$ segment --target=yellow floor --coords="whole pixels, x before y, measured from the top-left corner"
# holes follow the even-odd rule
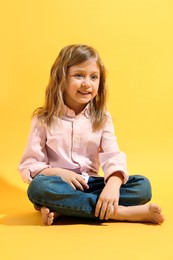
[[[53,226],[47,227],[41,225],[40,217],[40,213],[35,211],[27,198],[24,190],[13,186],[2,179],[0,181],[1,192],[0,229],[1,248],[0,253],[2,260],[39,259],[81,259],[85,260],[92,259],[100,260],[105,259],[131,259],[135,260],[150,259],[154,259],[173,260],[173,254],[172,242],[173,232],[173,223],[172,219],[173,213],[173,207],[168,205],[172,201],[170,197],[172,191],[168,192],[171,187],[171,182],[167,183],[168,189],[161,196],[158,189],[158,195],[153,196],[161,201],[166,218],[165,224],[158,226],[146,224],[128,223],[108,223],[100,224],[74,219],[59,219]],[[165,185],[161,179],[157,181],[157,185]]]

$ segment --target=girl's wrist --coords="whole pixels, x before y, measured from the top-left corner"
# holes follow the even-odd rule
[[[113,183],[120,186],[122,185],[123,181],[124,178],[122,173],[119,171],[118,171],[114,173],[108,178],[107,183]]]

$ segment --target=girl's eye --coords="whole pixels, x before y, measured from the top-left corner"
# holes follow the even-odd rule
[[[75,77],[78,78],[83,78],[83,75],[81,74],[75,74]]]
[[[98,76],[97,75],[93,75],[92,74],[91,79],[94,80],[98,79]]]

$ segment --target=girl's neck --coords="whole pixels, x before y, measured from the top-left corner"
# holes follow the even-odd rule
[[[81,113],[85,108],[88,104],[83,104],[79,107],[73,107],[65,105],[70,109],[72,109],[75,113],[75,115],[77,115]]]

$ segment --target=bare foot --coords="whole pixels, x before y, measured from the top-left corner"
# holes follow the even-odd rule
[[[155,204],[143,204],[145,205],[133,206],[129,206],[127,207],[123,206],[119,206],[118,209],[117,215],[112,218],[112,219],[120,221],[140,222],[142,222],[160,224],[164,222],[164,218],[161,212],[161,210],[159,206]]]
[[[51,211],[47,208],[46,207],[42,207],[41,209],[42,221],[44,225],[52,225],[52,224],[54,220],[55,219],[60,216],[60,214],[52,212],[49,212]]]

